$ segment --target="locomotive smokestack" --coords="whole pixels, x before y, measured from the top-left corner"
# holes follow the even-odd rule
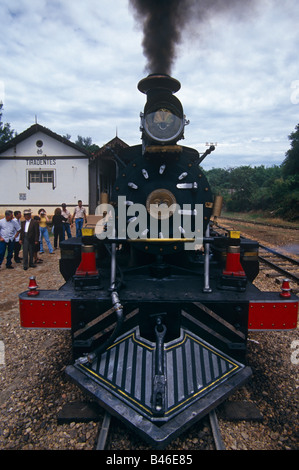
[[[155,90],[160,91],[175,93],[181,88],[180,82],[172,77],[166,74],[151,74],[145,78],[141,80],[138,84],[138,89],[143,93],[147,94]]]

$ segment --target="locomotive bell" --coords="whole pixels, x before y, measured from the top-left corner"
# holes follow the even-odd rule
[[[161,74],[153,74],[141,80],[138,84],[138,90],[147,95],[147,101],[144,108],[144,112],[140,114],[141,120],[141,124],[142,138],[144,142],[144,147],[155,144],[164,145],[172,145],[184,137],[184,128],[187,123],[184,114],[182,104],[173,94],[179,90],[181,86],[179,81],[167,75]]]

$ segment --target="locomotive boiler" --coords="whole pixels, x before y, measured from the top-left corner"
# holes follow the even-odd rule
[[[83,229],[82,238],[71,238],[61,243],[60,269],[66,283],[57,291],[38,290],[33,282],[29,290],[20,294],[20,309],[21,323],[24,328],[68,328],[72,338],[73,363],[68,365],[66,372],[70,379],[96,400],[107,412],[121,420],[155,448],[163,448],[173,439],[220,404],[253,375],[246,361],[247,331],[257,329],[291,329],[297,326],[298,299],[289,292],[261,292],[252,284],[258,273],[258,244],[233,231],[221,236],[215,223],[218,213],[219,200],[215,198],[201,167],[202,160],[215,149],[211,146],[201,157],[196,150],[179,144],[187,124],[182,105],[175,95],[181,84],[169,75],[153,74],[141,80],[137,87],[147,98],[141,117],[142,143],[122,150],[118,155],[119,169],[111,200],[97,208],[98,221],[95,226]]]

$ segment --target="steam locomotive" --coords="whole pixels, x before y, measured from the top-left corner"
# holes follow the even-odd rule
[[[251,377],[252,372],[245,359],[248,330],[291,329],[297,326],[298,298],[292,295],[286,282],[282,292],[261,292],[252,284],[259,271],[258,243],[240,236],[240,232],[232,231],[221,235],[217,223],[221,208],[221,199],[214,197],[201,167],[202,160],[215,149],[212,145],[202,156],[195,150],[179,144],[187,124],[182,105],[174,94],[180,89],[180,83],[169,75],[153,74],[141,80],[137,88],[146,95],[146,103],[141,118],[142,144],[122,149],[117,158],[120,166],[111,201],[98,207],[98,223],[83,229],[82,237],[65,240],[61,244],[60,270],[66,282],[59,290],[38,290],[35,279],[30,279],[29,290],[19,295],[21,325],[25,328],[63,328],[71,330],[73,362],[67,366],[66,372],[69,378],[90,395],[109,413],[124,422],[154,448],[163,448],[176,437],[215,408]]]

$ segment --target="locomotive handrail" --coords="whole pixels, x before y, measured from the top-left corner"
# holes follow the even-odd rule
[[[115,328],[109,338],[101,345],[92,352],[85,358],[85,362],[93,363],[96,358],[110,347],[119,334],[121,330],[123,323],[123,307],[119,302],[117,293],[114,291],[112,294],[112,298],[114,298],[114,310],[116,313],[117,318],[116,320],[116,324]],[[83,362],[82,358],[80,358],[79,362]]]
[[[115,339],[119,335],[124,321],[123,308],[122,304],[120,302],[118,293],[116,289],[116,243],[112,244],[111,259],[111,277],[110,284],[111,298],[114,311],[116,314],[116,325],[112,333],[108,339],[85,358],[80,358],[78,362],[86,362],[93,363],[96,358],[111,346]]]

